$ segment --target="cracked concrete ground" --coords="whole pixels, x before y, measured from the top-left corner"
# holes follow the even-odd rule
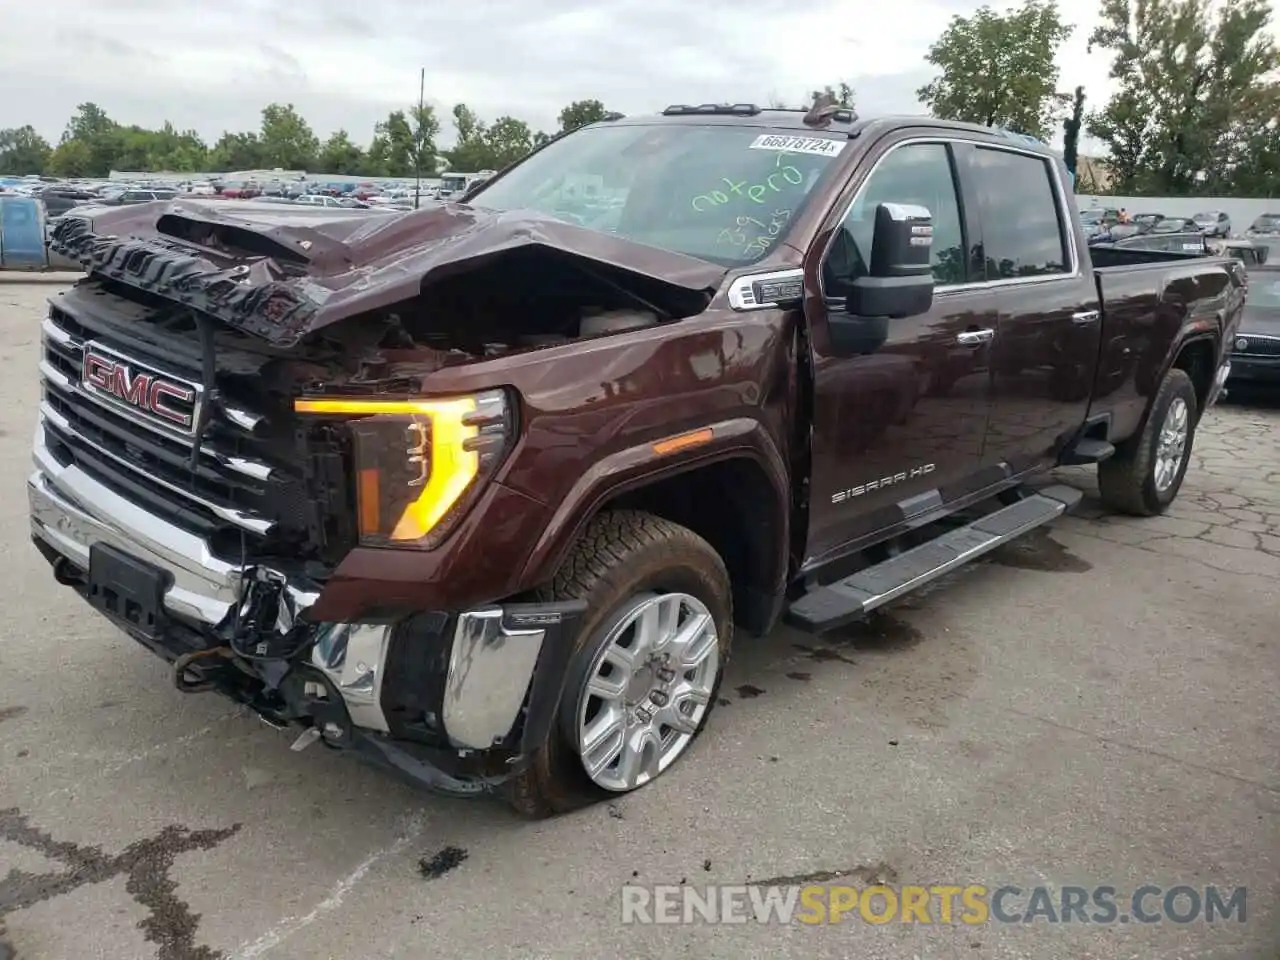
[[[1183,496],[1165,518],[1109,518],[1088,498],[1079,514],[902,603],[874,621],[821,643],[786,630],[737,645],[721,708],[692,754],[658,783],[622,801],[542,824],[521,823],[493,804],[427,798],[377,772],[319,748],[293,754],[290,734],[274,731],[217,698],[177,693],[163,665],[60,588],[28,542],[24,483],[37,394],[38,321],[49,285],[0,284],[0,469],[8,495],[0,502],[0,548],[8,589],[0,652],[0,958],[252,958],[669,958],[1123,958],[1277,960],[1280,881],[1280,403],[1220,405],[1203,424]],[[924,885],[1115,886],[1123,896],[1141,885],[1248,887],[1245,923],[874,925],[852,918],[837,926],[622,926],[620,890],[624,884],[731,884],[813,874]],[[1091,472],[1072,468],[1061,477],[1090,491]]]

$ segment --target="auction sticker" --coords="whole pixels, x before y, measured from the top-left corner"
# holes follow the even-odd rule
[[[844,139],[821,138],[817,137],[798,137],[766,134],[760,136],[750,144],[750,148],[833,157],[839,155],[845,147],[848,141]]]

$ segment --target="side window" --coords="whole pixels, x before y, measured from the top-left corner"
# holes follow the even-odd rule
[[[935,281],[946,285],[964,283],[966,278],[962,222],[949,148],[943,143],[919,143],[896,148],[884,157],[862,188],[836,234],[823,266],[823,284],[827,296],[846,295],[849,282],[865,275],[870,258],[876,207],[887,202],[922,205],[932,213],[934,231],[931,259]]]
[[[1053,184],[1053,172],[1047,160],[1041,157],[981,146],[973,151],[973,179],[975,196],[981,215],[987,280],[995,280],[1066,273],[1068,269],[1067,240]]]

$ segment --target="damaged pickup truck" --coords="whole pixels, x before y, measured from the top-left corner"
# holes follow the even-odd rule
[[[171,665],[180,691],[217,691],[313,741],[376,759],[437,790],[503,794],[528,816],[547,816],[650,783],[685,753],[711,714],[736,629],[764,635],[782,618],[808,632],[830,631],[1073,508],[1081,494],[1044,478],[1054,465],[1097,463],[1102,500],[1132,515],[1160,514],[1179,492],[1199,419],[1221,391],[1246,280],[1228,260],[1087,247],[1062,165],[1047,148],[990,128],[916,118],[865,120],[834,106],[795,112],[737,105],[670,107],[659,116],[602,121],[551,142],[455,203],[396,216],[182,200],[63,219],[52,246],[83,264],[88,276],[52,301],[42,328],[42,395],[29,491],[33,540],[60,581]]]

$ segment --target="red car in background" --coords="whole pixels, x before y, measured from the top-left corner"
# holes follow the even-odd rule
[[[230,184],[224,185],[220,193],[222,197],[230,199],[249,199],[257,197],[261,195],[263,191],[259,185],[252,183],[243,183],[239,184]]]

